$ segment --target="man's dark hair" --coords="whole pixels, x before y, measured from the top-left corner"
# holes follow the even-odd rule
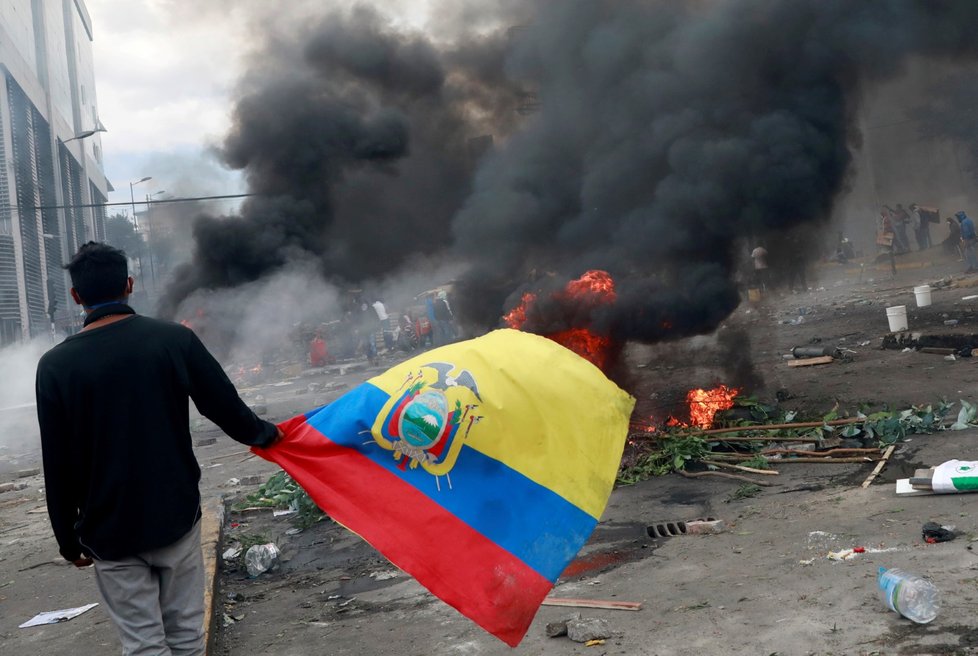
[[[125,293],[128,271],[127,259],[124,252],[104,243],[90,241],[81,246],[69,263],[63,266],[69,273],[73,286],[85,305],[91,306],[96,304],[120,299]]]

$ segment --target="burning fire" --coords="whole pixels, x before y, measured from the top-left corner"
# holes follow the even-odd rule
[[[567,283],[562,291],[555,295],[555,298],[581,306],[591,307],[613,303],[617,297],[614,286],[614,281],[609,273],[601,270],[589,270],[580,277]],[[603,369],[607,363],[612,343],[609,337],[597,334],[585,327],[575,327],[569,329],[545,335],[547,337],[587,359],[598,367]],[[503,317],[503,321],[509,328],[522,329],[525,324],[536,297],[534,293],[524,292],[520,303]]]
[[[503,316],[503,322],[509,327],[515,329],[520,329],[525,323],[527,319],[527,311],[535,300],[535,295],[529,292],[525,292],[522,296],[520,304]]]
[[[732,408],[740,390],[722,384],[710,390],[700,389],[692,389],[687,392],[686,401],[689,408],[689,422],[685,422],[673,416],[664,423],[668,427],[695,427],[706,430],[712,427],[716,413]],[[657,427],[654,417],[650,417],[647,422],[632,422],[631,429],[637,432],[656,433]]]
[[[584,328],[573,328],[568,330],[548,335],[547,337],[587,359],[598,367],[603,369],[607,363],[609,349],[611,345],[611,338],[595,334]]]
[[[563,293],[567,297],[580,301],[596,304],[611,304],[617,299],[613,280],[609,273],[601,270],[589,270],[576,280],[568,282]]]
[[[261,375],[263,371],[262,363],[259,363],[252,367],[247,367],[243,365],[238,366],[230,375],[232,381],[236,384],[250,384],[256,381]]]
[[[687,402],[689,406],[690,421],[693,425],[705,429],[712,427],[714,418],[717,412],[723,411],[733,407],[735,398],[740,390],[721,385],[711,390],[697,389],[690,390],[687,394]]]

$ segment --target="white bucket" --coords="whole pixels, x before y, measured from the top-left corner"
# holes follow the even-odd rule
[[[901,306],[886,307],[886,313],[889,324],[889,328],[891,332],[897,332],[904,331],[908,329],[906,306],[901,305]]]
[[[916,298],[917,307],[925,307],[931,305],[931,289],[929,285],[915,286],[914,291]]]

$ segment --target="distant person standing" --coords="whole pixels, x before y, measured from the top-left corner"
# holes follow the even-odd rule
[[[433,311],[435,319],[435,333],[440,346],[454,341],[455,337],[454,329],[452,324],[454,317],[447,299],[447,293],[442,290],[437,293],[436,297],[433,301]]]
[[[907,232],[907,228],[910,222],[910,217],[908,212],[898,203],[895,210],[892,211],[892,218],[898,249],[897,254],[908,253],[911,249]]]
[[[955,214],[960,223],[961,239],[964,258],[967,265],[965,273],[971,273],[978,272],[978,253],[976,253],[976,243],[978,243],[978,238],[973,221],[968,217],[964,211],[960,211]]]
[[[326,343],[322,336],[321,332],[317,331],[310,343],[310,363],[312,367],[321,367],[325,366],[328,360],[328,351]]]
[[[393,335],[390,328],[390,318],[382,299],[377,298],[372,305],[378,319],[380,330],[385,346],[388,351],[393,350]]]
[[[754,283],[759,289],[766,290],[768,283],[768,252],[763,246],[759,245],[751,251],[751,257],[753,261],[754,275]]]
[[[878,249],[877,258],[877,262],[881,258],[885,258],[889,260],[891,268],[891,274],[896,277],[895,254],[895,234],[889,212],[884,208],[878,216],[876,241]]]
[[[910,225],[918,245],[918,251],[925,251],[929,246],[928,240],[926,234],[926,225],[916,204],[911,204],[909,207]]]
[[[952,217],[947,217],[945,219],[948,229],[948,235],[942,243],[943,248],[945,253],[950,254],[955,254],[960,262],[963,257],[961,245],[961,232],[960,225],[957,219]]]

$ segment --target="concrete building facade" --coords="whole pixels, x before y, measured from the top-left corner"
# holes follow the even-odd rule
[[[105,201],[111,186],[104,176],[99,131],[104,130],[98,117],[92,47],[92,25],[84,0],[1,0],[0,5],[0,346],[52,332],[72,332],[80,326],[80,314],[68,296],[69,282],[61,266],[83,242],[104,238]]]

